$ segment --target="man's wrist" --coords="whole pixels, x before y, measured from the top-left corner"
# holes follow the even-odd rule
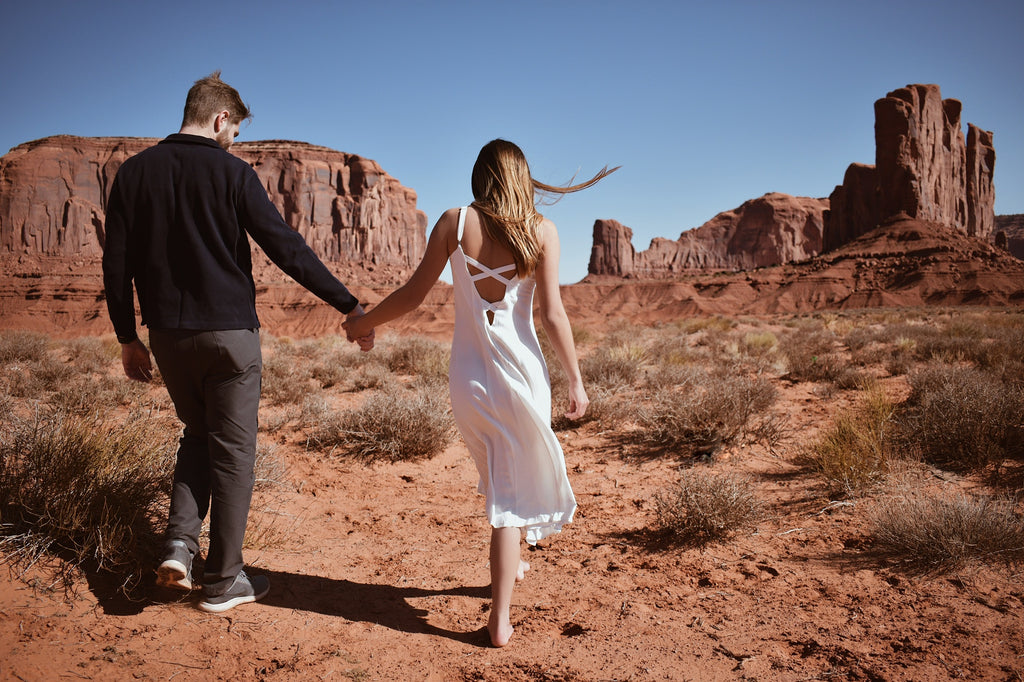
[[[121,335],[116,335],[117,340],[120,344],[125,345],[132,343],[138,339],[137,334],[125,335]]]

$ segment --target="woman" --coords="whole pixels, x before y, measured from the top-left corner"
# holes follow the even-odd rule
[[[571,522],[576,504],[566,473],[563,453],[550,425],[551,403],[549,377],[533,323],[533,298],[536,291],[541,321],[570,384],[567,418],[580,419],[590,403],[581,379],[570,325],[560,297],[558,277],[559,241],[555,225],[535,211],[535,192],[563,194],[587,188],[617,169],[603,170],[585,183],[558,188],[533,180],[523,152],[513,143],[496,139],[481,149],[472,174],[473,203],[468,207],[447,210],[437,222],[429,238],[425,255],[410,280],[365,315],[344,323],[349,336],[362,337],[380,325],[418,307],[450,260],[456,303],[456,313],[449,374],[453,415],[480,474],[479,491],[486,496],[487,513],[492,529],[490,551],[492,603],[488,624],[491,643],[499,647],[507,644],[513,632],[509,614],[513,587],[530,566],[520,558],[521,529],[525,530],[527,543],[533,544]]]

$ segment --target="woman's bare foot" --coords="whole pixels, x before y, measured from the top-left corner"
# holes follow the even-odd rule
[[[523,580],[526,572],[530,570],[530,565],[527,561],[520,560],[516,575],[516,582],[519,582]]]
[[[512,625],[507,620],[503,623],[498,623],[493,615],[489,618],[488,629],[492,645],[499,648],[503,647],[508,644],[514,631]]]

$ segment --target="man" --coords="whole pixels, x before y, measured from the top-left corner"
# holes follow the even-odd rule
[[[184,429],[177,455],[163,560],[157,571],[159,585],[192,590],[191,568],[203,518],[210,511],[210,542],[202,580],[201,610],[218,613],[263,597],[270,587],[266,576],[249,576],[243,571],[242,546],[252,494],[262,363],[248,235],[254,239],[275,264],[312,292],[350,318],[364,314],[357,300],[328,270],[300,236],[285,223],[250,165],[227,152],[250,112],[235,89],[220,80],[219,71],[197,81],[188,93],[181,130],[126,161],[117,173],[108,201],[103,266],[108,311],[122,349],[122,364],[128,378],[148,382],[152,376],[150,353],[136,333],[133,288],[137,291],[143,324],[148,326],[152,351]],[[364,351],[373,347],[373,336],[355,339]]]

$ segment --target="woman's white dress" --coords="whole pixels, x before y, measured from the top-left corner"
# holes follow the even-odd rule
[[[571,522],[577,505],[568,479],[563,452],[551,426],[551,398],[549,376],[534,327],[532,309],[535,279],[515,276],[515,264],[491,269],[465,254],[461,245],[467,208],[459,209],[458,245],[449,258],[454,288],[456,312],[449,373],[452,410],[457,424],[480,474],[479,491],[485,496],[488,519],[493,527],[524,527],[528,544],[533,544]],[[474,281],[491,276],[507,285],[503,299],[491,304],[479,294]]]

